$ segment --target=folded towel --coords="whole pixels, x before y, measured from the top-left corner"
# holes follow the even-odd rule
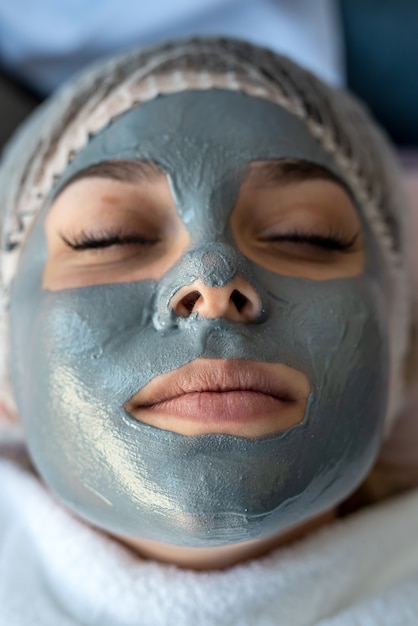
[[[227,626],[231,625],[250,626],[416,626],[418,622],[418,554],[417,530],[418,520],[418,490],[348,517],[286,548],[279,549],[267,556],[220,572],[194,572],[141,559],[117,542],[74,517],[57,502],[35,477],[9,462],[0,461],[0,626]]]

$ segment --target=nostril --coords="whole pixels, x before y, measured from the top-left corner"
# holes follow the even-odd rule
[[[192,314],[196,314],[199,319],[215,319],[224,318],[236,322],[249,323],[255,321],[260,311],[261,303],[258,294],[248,282],[238,275],[225,286],[210,286],[205,284],[200,280],[195,280],[192,284],[183,286],[174,293],[167,304],[176,317],[190,318]]]
[[[184,296],[181,300],[179,304],[181,304],[181,309],[180,314],[187,316],[187,313],[191,313],[193,310],[197,301],[201,296],[200,292],[196,290],[189,293]]]
[[[247,303],[248,299],[244,294],[237,290],[233,290],[230,297],[238,312],[242,312],[241,311]]]

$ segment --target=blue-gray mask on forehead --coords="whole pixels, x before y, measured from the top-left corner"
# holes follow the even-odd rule
[[[308,160],[336,172],[335,166],[301,120],[275,104],[238,93],[217,91],[188,92],[162,97],[127,112],[94,137],[67,168],[59,185],[90,164],[117,158],[155,161],[169,176],[178,211],[190,235],[191,245],[177,264],[158,281],[146,280],[51,291],[41,288],[46,254],[44,208],[24,247],[11,299],[11,328],[12,380],[31,455],[43,478],[63,501],[87,520],[111,532],[187,546],[215,546],[267,536],[315,514],[340,501],[363,479],[376,455],[385,415],[388,368],[386,289],[378,251],[364,221],[367,257],[365,270],[357,277],[319,281],[278,275],[245,258],[236,247],[228,221],[242,180],[238,174],[253,161],[288,158]],[[312,388],[303,422],[285,431],[255,440],[218,433],[190,437],[153,427],[133,419],[124,408],[127,400],[155,376],[173,370],[200,357],[280,362],[304,372]],[[169,299],[178,288],[198,279],[209,285],[225,285],[239,272],[256,289],[263,307],[254,323],[243,324],[226,319],[176,318],[168,308]]]

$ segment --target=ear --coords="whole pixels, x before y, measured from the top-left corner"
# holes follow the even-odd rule
[[[6,394],[0,394],[0,425],[10,425],[19,423],[16,407],[10,397]]]
[[[7,394],[0,394],[0,458],[9,460],[19,465],[23,468],[28,470],[32,470],[32,465],[27,452],[25,442],[24,433],[18,418],[17,412],[12,401]]]

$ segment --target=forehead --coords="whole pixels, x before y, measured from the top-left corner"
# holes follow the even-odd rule
[[[189,91],[158,97],[131,110],[117,118],[90,140],[69,165],[58,184],[58,189],[80,171],[100,162],[117,159],[152,161],[167,173],[177,209],[191,236],[195,238],[218,239],[224,235],[225,221],[232,211],[249,164],[255,161],[284,159],[305,160],[325,168],[339,176],[335,165],[317,140],[310,134],[304,121],[275,103],[238,92],[214,89],[206,91]]]
[[[304,121],[275,103],[236,92],[220,90],[188,91],[161,97],[143,104],[119,117],[89,141],[67,168],[59,184],[63,184],[77,172],[96,163],[113,159],[147,160],[156,162],[169,176],[175,191],[182,197],[187,190],[194,192],[197,186],[201,194],[219,184],[223,178],[244,168],[252,161],[287,158],[311,161],[339,175],[335,165],[319,143],[309,132]]]

